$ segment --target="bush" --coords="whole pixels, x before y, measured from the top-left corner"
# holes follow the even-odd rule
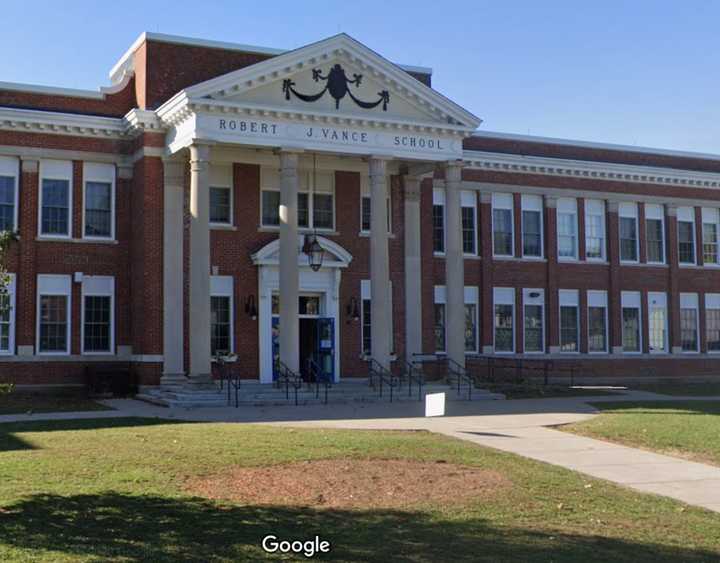
[[[6,395],[11,393],[12,392],[14,388],[14,384],[7,384],[0,383],[0,396]]]

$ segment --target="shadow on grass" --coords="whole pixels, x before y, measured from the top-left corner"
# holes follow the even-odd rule
[[[695,414],[706,415],[720,415],[720,401],[692,400],[662,400],[658,401],[650,400],[643,401],[605,402],[590,402],[592,406],[604,412],[613,413],[634,414],[691,415]]]
[[[718,553],[594,536],[542,532],[492,523],[480,518],[444,519],[427,512],[322,510],[299,507],[218,505],[203,499],[132,496],[109,492],[104,494],[70,496],[38,495],[5,507],[0,513],[0,549],[50,550],[49,561],[60,556],[89,556],[102,561],[112,560],[166,562],[175,561],[255,561],[267,557],[260,547],[261,539],[271,533],[286,539],[312,539],[316,533],[332,543],[333,551],[321,559],[349,561],[631,561],[716,561]],[[26,551],[17,553],[18,560],[29,556]]]

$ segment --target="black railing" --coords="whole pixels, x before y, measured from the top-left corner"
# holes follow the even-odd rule
[[[234,399],[235,407],[239,408],[239,397],[240,381],[239,371],[229,369],[228,362],[228,354],[219,352],[214,359],[218,370],[221,392],[226,389],[228,406],[232,406],[232,398],[234,392]]]
[[[315,394],[316,398],[319,398],[320,386],[324,386],[324,404],[328,404],[328,391],[334,382],[332,377],[322,371],[317,363],[312,359],[308,359],[307,365],[309,374],[310,374],[315,385]]]
[[[298,391],[302,386],[303,382],[302,377],[299,373],[293,371],[286,366],[283,362],[278,359],[275,364],[277,376],[275,383],[276,387],[279,388],[285,387],[286,399],[289,400],[290,396],[290,388],[294,389],[294,402],[297,407],[298,403]]]
[[[463,383],[467,384],[468,392],[468,400],[472,400],[472,391],[475,384],[474,378],[470,375],[465,367],[447,356],[444,361],[447,362],[448,376],[456,378],[458,397],[461,393],[461,388]]]
[[[390,402],[393,403],[394,393],[394,389],[396,385],[396,379],[390,370],[381,365],[378,361],[371,357],[368,361],[369,365],[368,378],[370,386],[378,389],[379,398],[383,396],[384,385],[390,388]]]
[[[403,376],[406,380],[408,391],[408,397],[412,397],[412,390],[413,384],[417,384],[418,394],[418,400],[422,402],[422,392],[425,381],[424,380],[424,373],[419,367],[405,359],[403,363],[404,372]]]

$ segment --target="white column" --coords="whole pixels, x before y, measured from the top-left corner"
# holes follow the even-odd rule
[[[298,300],[299,286],[297,204],[299,183],[298,178],[298,164],[299,156],[297,152],[280,151],[281,178],[280,211],[279,286],[279,346],[280,360],[291,370],[297,372],[299,368],[299,331]]]
[[[448,163],[445,168],[445,182],[446,196],[445,200],[446,224],[446,250],[445,254],[446,270],[446,345],[448,357],[463,366],[465,365],[465,352],[464,339],[465,322],[464,299],[464,269],[462,241],[461,198],[461,164],[453,161]]]
[[[386,160],[374,157],[369,159],[369,172],[371,203],[370,245],[371,311],[371,347],[372,357],[389,370],[390,364],[390,329],[391,325],[389,263],[387,217],[388,210],[387,203],[388,191],[386,173]]]
[[[186,160],[163,160],[164,172],[164,181],[163,248],[163,354],[164,362],[161,383],[166,384],[181,382],[184,378],[184,360],[183,344],[184,340],[183,271],[184,191],[184,173]]]
[[[406,360],[412,361],[412,355],[422,353],[421,255],[420,210],[420,178],[411,176],[404,176],[404,255],[405,277],[405,332],[406,336],[405,349]]]
[[[190,148],[190,162],[191,174],[189,207],[190,215],[190,289],[189,294],[190,352],[190,377],[199,382],[209,381],[211,369],[210,324],[210,243],[209,220],[209,145],[193,144]]]

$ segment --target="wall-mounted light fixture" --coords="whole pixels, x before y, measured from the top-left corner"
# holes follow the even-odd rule
[[[252,320],[257,320],[257,309],[254,295],[250,295],[246,298],[245,305],[245,310],[246,314],[252,318]]]
[[[305,235],[305,239],[303,247],[303,252],[307,255],[310,268],[316,273],[321,268],[322,264],[324,251],[318,240],[316,235],[314,233]]]
[[[347,315],[350,321],[357,322],[360,318],[357,299],[352,296],[346,308]]]

